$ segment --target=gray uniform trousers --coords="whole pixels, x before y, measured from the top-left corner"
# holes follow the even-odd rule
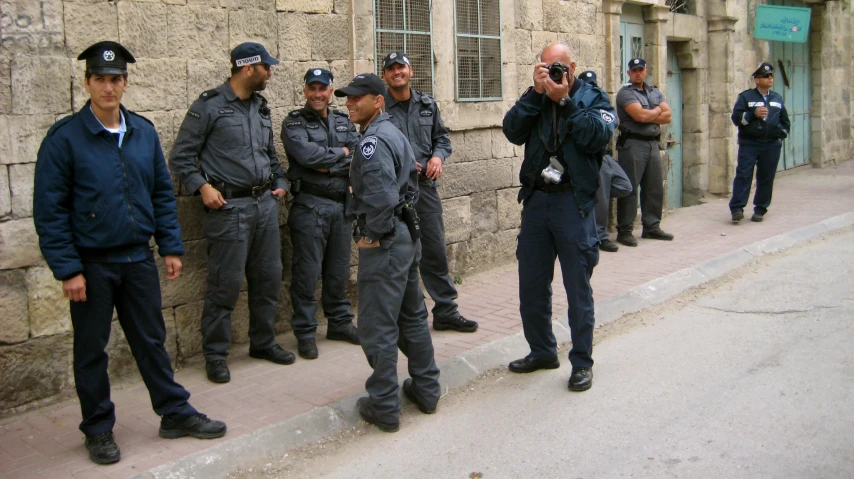
[[[380,421],[397,422],[401,408],[397,373],[398,347],[408,359],[408,371],[413,380],[415,394],[421,403],[434,408],[440,398],[439,371],[434,359],[434,351],[427,321],[427,312],[418,277],[419,242],[413,242],[406,226],[397,222],[394,237],[381,239],[378,248],[360,248],[358,276],[358,332],[361,345],[373,372],[366,382],[366,389],[370,397],[370,403]]]
[[[596,194],[597,201],[594,208],[597,228],[597,235],[600,241],[604,241],[609,239],[609,235],[607,230],[610,208],[610,200],[613,198],[622,198],[631,193],[633,186],[623,170],[610,155],[604,155],[602,163],[599,172],[599,187]]]
[[[228,199],[224,209],[208,211],[203,222],[208,250],[208,279],[201,325],[203,337],[203,351],[206,361],[225,359],[231,339],[231,315],[236,305],[244,275],[248,282],[249,330],[250,348],[260,350],[267,349],[275,345],[274,325],[282,277],[281,251],[278,218],[278,200],[268,192],[257,198],[236,198]]]
[[[445,239],[442,204],[436,187],[419,183],[419,198],[416,204],[416,211],[419,217],[422,234],[421,242],[422,246],[422,257],[420,263],[421,278],[428,293],[433,300],[435,304],[432,310],[434,320],[454,319],[459,316],[457,303],[455,301],[459,294],[450,278]]]
[[[641,219],[644,230],[653,230],[659,228],[662,215],[663,199],[663,180],[658,141],[649,141],[633,139],[627,139],[622,148],[618,148],[618,161],[631,182],[632,186],[632,194],[617,200],[617,228],[618,234],[632,232],[634,222],[637,216],[638,198],[637,190],[640,186],[640,202],[642,215]]]
[[[346,293],[350,272],[350,244],[353,224],[345,220],[343,204],[330,199],[312,196],[310,204],[304,203],[298,200],[292,204],[288,222],[293,249],[292,262],[292,280],[290,295],[293,308],[292,325],[297,339],[314,338],[318,324],[316,317],[318,302],[315,294],[317,280],[322,277],[322,288],[321,301],[324,313],[328,320],[328,331],[340,331],[348,329],[352,323],[351,304]]]

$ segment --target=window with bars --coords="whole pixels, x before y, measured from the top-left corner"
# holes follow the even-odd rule
[[[414,73],[411,83],[412,88],[433,95],[432,27],[430,0],[374,0],[376,73],[382,76],[382,59],[391,52],[404,52],[409,57]]]
[[[500,15],[499,0],[455,0],[456,60],[457,100],[473,101],[502,100],[501,41]]]

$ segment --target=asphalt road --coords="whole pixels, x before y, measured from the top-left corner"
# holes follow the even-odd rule
[[[571,369],[564,355],[561,369],[516,376],[505,369],[493,370],[461,390],[455,390],[441,401],[438,414],[423,416],[411,405],[406,408],[400,432],[388,435],[364,424],[331,439],[239,471],[232,477],[417,478],[563,478],[678,477],[697,478],[740,477],[796,477],[835,478],[854,477],[854,232],[851,228],[754,262],[730,275],[678,296],[666,304],[622,320],[597,331],[593,389],[582,393],[570,393],[565,386]]]

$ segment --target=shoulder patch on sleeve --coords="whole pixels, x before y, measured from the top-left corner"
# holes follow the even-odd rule
[[[600,114],[602,119],[607,123],[613,123],[615,120],[615,116],[612,114],[604,110],[600,109]]]
[[[376,151],[377,139],[376,135],[371,135],[364,138],[360,143],[360,151],[364,159],[370,159]]]
[[[200,118],[200,114],[192,110],[188,110],[186,115],[198,119]]]
[[[59,129],[65,125],[73,119],[76,114],[69,115],[55,122],[49,129],[46,136],[51,136]]]
[[[154,126],[154,123],[149,119],[133,111],[129,110],[128,111],[129,113],[145,121],[153,126]]]
[[[206,101],[218,95],[219,91],[216,89],[212,89],[204,92],[200,95],[200,98]]]

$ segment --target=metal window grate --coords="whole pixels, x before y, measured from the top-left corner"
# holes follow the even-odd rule
[[[501,40],[500,13],[499,0],[455,0],[457,88],[457,99],[467,101],[502,100]]]
[[[375,43],[376,73],[382,76],[382,59],[389,53],[399,51],[405,52],[411,61],[414,73],[411,83],[412,88],[431,95],[433,91],[432,25],[430,0],[374,0],[375,22]]]

